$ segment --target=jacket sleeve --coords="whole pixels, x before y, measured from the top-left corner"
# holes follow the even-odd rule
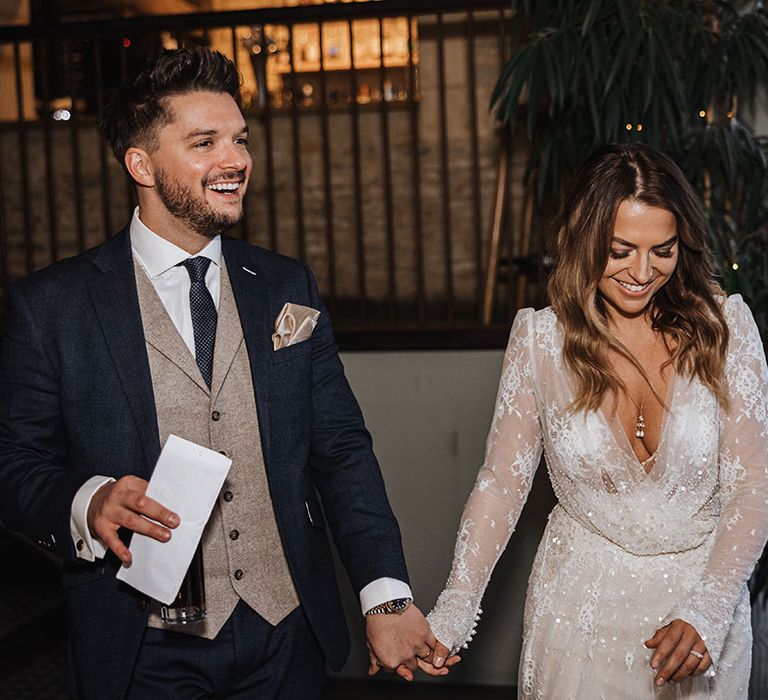
[[[65,427],[60,404],[60,368],[53,337],[43,329],[39,318],[49,310],[32,307],[21,284],[10,290],[4,336],[0,342],[0,518],[8,528],[19,531],[47,550],[69,559],[76,559],[76,551],[70,535],[70,514],[73,497],[90,475],[70,470],[65,465],[66,446]]]
[[[361,411],[346,378],[338,353],[328,313],[320,298],[314,278],[307,268],[307,274],[312,306],[322,312],[312,337],[312,436],[310,460],[313,481],[321,496],[325,512],[338,550],[356,592],[378,578],[389,577],[408,583],[399,527],[389,504],[379,466],[373,452],[371,438],[365,426]]]

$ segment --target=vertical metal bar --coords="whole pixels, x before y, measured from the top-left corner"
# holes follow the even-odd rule
[[[503,68],[508,58],[510,48],[506,31],[506,23],[505,10],[501,8],[498,12],[498,17],[499,31],[498,36],[499,42],[498,47],[499,65],[500,73]]]
[[[47,44],[41,40],[38,44],[39,50],[39,61],[42,109],[41,119],[42,124],[46,179],[48,214],[49,236],[51,256],[51,261],[57,261],[59,257],[59,237],[58,214],[56,201],[55,180],[53,170],[54,166],[49,109],[49,96],[47,54]]]
[[[248,202],[248,194],[247,191],[243,201],[243,215],[239,226],[241,231],[241,238],[246,241],[250,241],[249,211]],[[233,56],[233,62],[238,73],[240,73],[237,38],[236,33],[236,26],[230,27]],[[242,112],[242,102],[240,99],[240,107]]]
[[[292,95],[290,116],[291,120],[292,134],[294,181],[298,244],[298,258],[306,260],[306,234],[304,220],[303,193],[303,179],[301,157],[300,131],[297,98],[294,53],[294,27],[292,23],[289,27],[289,43],[291,47],[290,58],[291,91]]]
[[[77,110],[77,94],[71,60],[67,64],[70,87],[71,100],[70,133],[72,156],[74,198],[76,221],[78,252],[84,251],[86,247],[84,218],[83,192],[79,132],[79,116]]]
[[[517,281],[517,287],[515,299],[516,308],[523,306],[525,302],[529,273],[528,266],[530,251],[530,245],[534,214],[535,189],[536,183],[535,178],[531,178],[527,187],[523,218],[523,222],[520,245],[520,256],[524,266],[518,274]],[[510,315],[513,311],[513,307],[509,307]]]
[[[507,323],[512,321],[517,309],[513,295],[514,272],[513,259],[516,255],[516,238],[517,228],[520,218],[514,207],[512,192],[513,185],[512,176],[514,172],[513,163],[513,152],[511,136],[507,131],[503,136],[500,146],[506,150],[507,169],[506,186],[504,193],[505,201],[505,217],[503,223],[506,235],[508,255],[507,274]]]
[[[513,260],[517,256],[516,231],[517,221],[515,215],[511,193],[511,174],[514,170],[512,166],[513,152],[510,132],[501,132],[500,148],[506,149],[507,173],[504,195],[506,204],[504,208],[506,212],[504,223],[506,230],[507,249],[506,302],[506,321],[510,322],[513,318],[517,308],[513,292],[515,271]],[[511,48],[509,39],[507,35],[507,20],[504,9],[500,9],[498,13],[498,47],[499,71],[502,71],[508,59]]]
[[[126,200],[128,207],[128,213],[129,221],[132,216],[137,203],[136,196],[132,179],[126,173],[125,177],[126,195]],[[126,82],[128,78],[127,61],[127,49],[120,38],[120,66],[121,84]]]
[[[262,117],[264,132],[264,143],[266,162],[266,180],[267,208],[270,249],[277,252],[277,222],[276,203],[273,135],[272,124],[272,108],[270,94],[265,94],[264,99],[264,109]],[[262,54],[266,56],[267,49],[265,32],[263,26],[260,38]]]
[[[466,25],[468,84],[468,106],[470,117],[470,132],[472,167],[472,186],[474,215],[473,219],[475,243],[475,294],[477,306],[477,320],[483,320],[482,295],[483,263],[482,238],[482,205],[479,158],[477,108],[477,90],[475,48],[474,44],[475,36],[474,13],[469,10]]]
[[[489,245],[488,261],[485,279],[485,290],[483,300],[483,312],[482,323],[487,326],[491,324],[493,317],[495,294],[498,280],[499,262],[499,257],[501,245],[501,229],[504,219],[504,212],[507,199],[508,151],[502,147],[500,151],[497,173],[497,183]]]
[[[238,43],[236,33],[236,26],[231,26],[230,28],[232,48],[233,54],[233,62],[239,73],[240,70],[238,52]]]
[[[420,139],[419,133],[416,70],[413,58],[414,54],[413,17],[408,16],[408,58],[409,78],[408,96],[410,107],[410,123],[412,154],[411,162],[412,166],[411,175],[412,184],[415,246],[415,259],[417,317],[420,324],[425,324],[425,294],[423,222],[422,215],[421,184]]]
[[[3,318],[7,310],[7,294],[10,282],[9,275],[8,246],[8,233],[6,216],[5,199],[2,179],[0,176],[0,296],[2,299],[2,305],[0,305],[0,318]]]
[[[438,12],[437,17],[438,70],[440,123],[440,151],[441,157],[443,232],[445,257],[445,289],[449,322],[453,323],[455,319],[455,301],[452,262],[452,241],[450,199],[450,190],[448,152],[447,113],[446,98],[444,30],[443,14]]]
[[[359,109],[357,101],[358,85],[354,43],[354,35],[352,25],[352,20],[348,20],[348,29],[350,48],[350,66],[351,98],[350,108],[353,146],[353,171],[354,185],[355,219],[357,230],[358,301],[359,307],[359,319],[363,325],[368,321],[367,305],[364,235],[364,228],[362,204],[362,196]]]
[[[99,161],[100,177],[102,185],[102,217],[104,228],[104,239],[107,240],[113,233],[111,206],[112,202],[111,187],[107,152],[105,143],[99,134]],[[100,112],[104,105],[101,45],[102,37],[96,36],[94,40],[94,52],[97,108]]]
[[[328,254],[327,266],[328,284],[328,306],[331,316],[335,317],[337,303],[336,280],[336,259],[333,220],[333,198],[330,151],[330,133],[327,97],[327,78],[325,70],[325,49],[323,39],[323,24],[319,23],[320,75],[320,106],[323,170],[325,221],[325,235]]]
[[[396,321],[396,301],[397,297],[396,282],[395,239],[394,232],[393,209],[392,174],[390,147],[389,114],[388,102],[384,99],[386,74],[384,63],[383,19],[378,17],[380,62],[379,69],[381,99],[380,104],[380,123],[382,139],[384,189],[385,199],[385,210],[387,253],[388,292],[388,306],[389,322],[393,325]]]
[[[23,234],[24,238],[26,273],[30,273],[35,269],[33,235],[29,186],[29,168],[27,132],[24,110],[24,99],[20,49],[19,42],[14,42],[14,61],[18,122],[19,150],[19,157],[21,180]]]

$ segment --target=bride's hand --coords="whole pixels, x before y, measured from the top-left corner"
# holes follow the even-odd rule
[[[712,661],[705,644],[698,632],[691,624],[677,618],[669,624],[658,629],[650,640],[645,642],[646,647],[656,650],[651,659],[651,667],[658,671],[655,678],[656,685],[660,686],[667,682],[676,682],[692,675],[701,675],[711,666]]]
[[[434,676],[443,676],[448,674],[451,667],[461,661],[460,655],[450,655],[450,650],[437,640],[437,642],[434,650],[431,649],[428,655],[416,658],[420,670],[429,675]],[[403,666],[396,668],[396,672],[407,680],[412,680],[412,678],[407,678],[404,672],[408,670]]]

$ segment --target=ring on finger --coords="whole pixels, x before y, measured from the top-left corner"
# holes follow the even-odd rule
[[[690,649],[689,654],[694,656],[698,659],[703,661],[705,654],[694,649]]]

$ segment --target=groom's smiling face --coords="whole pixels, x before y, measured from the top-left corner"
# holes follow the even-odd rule
[[[157,128],[156,147],[148,153],[152,165],[155,194],[166,213],[197,234],[209,238],[224,232],[242,219],[244,198],[253,162],[248,151],[248,128],[236,101],[227,93],[197,91],[166,98],[166,107],[172,116],[171,122]]]

